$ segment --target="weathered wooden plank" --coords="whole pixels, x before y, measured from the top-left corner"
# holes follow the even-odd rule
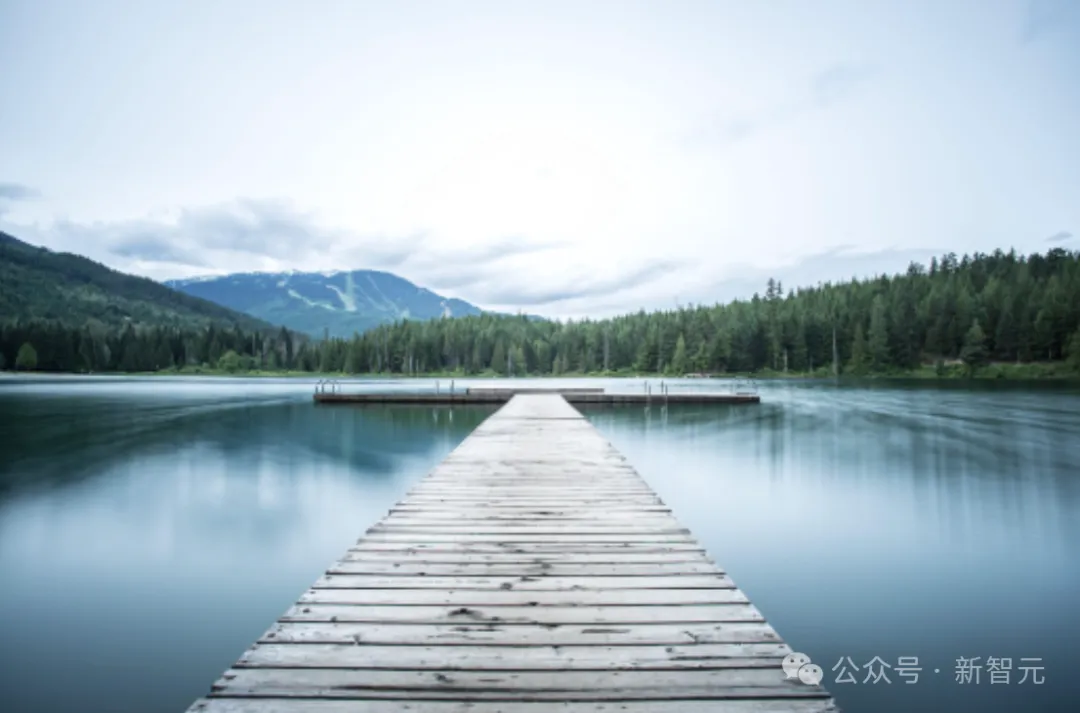
[[[481,492],[468,492],[451,489],[435,489],[417,488],[406,493],[406,500],[421,498],[428,500],[465,501],[483,501],[487,502],[505,500],[515,503],[528,503],[531,499],[554,503],[558,506],[573,506],[577,503],[582,502],[593,504],[601,501],[606,498],[616,498],[621,502],[654,504],[659,499],[655,492],[637,490],[616,495],[612,493],[601,493],[594,490],[583,490],[572,493],[562,492],[557,488],[551,488],[549,492],[538,493],[509,490],[502,492],[490,492],[485,488],[473,489]]]
[[[508,484],[579,489],[599,487],[610,488],[631,488],[644,489],[647,485],[645,481],[609,467],[598,473],[596,469],[584,469],[580,471],[564,466],[547,466],[523,465],[513,468],[503,468],[485,473],[475,473],[469,476],[437,470],[424,479],[417,488],[429,488],[436,486],[452,489],[457,486],[470,487],[483,487]]]
[[[520,522],[508,523],[486,523],[480,526],[474,524],[446,525],[431,525],[413,522],[390,521],[374,525],[367,531],[367,535],[384,534],[413,535],[413,541],[428,541],[428,536],[477,535],[488,534],[502,536],[512,539],[519,535],[537,536],[546,535],[567,536],[592,535],[622,535],[638,537],[673,536],[684,538],[689,535],[689,529],[667,525],[653,528],[645,527],[636,528],[629,522],[606,524],[577,524],[547,523],[525,524]]]
[[[563,433],[540,434],[537,439],[509,439],[501,444],[491,439],[476,439],[474,453],[463,450],[454,453],[429,472],[429,477],[457,475],[467,478],[502,476],[522,477],[529,474],[557,476],[575,473],[587,475],[601,478],[616,475],[622,476],[624,483],[646,483],[629,462],[617,455],[602,451],[581,454],[570,441],[577,441],[589,434],[575,435]],[[544,444],[549,441],[555,442],[555,449],[562,447],[571,452],[547,449]]]
[[[356,589],[388,589],[405,590],[432,589],[454,591],[474,590],[489,591],[573,591],[719,589],[733,589],[735,584],[724,574],[656,575],[648,577],[602,576],[548,576],[524,574],[513,576],[422,576],[372,575],[341,573],[324,574],[313,584],[313,588]],[[410,597],[411,593],[399,596]]]
[[[633,589],[613,590],[530,591],[512,590],[411,590],[405,603],[401,591],[372,589],[310,589],[301,596],[299,602],[369,605],[415,604],[421,605],[476,606],[591,606],[630,605],[673,606],[687,604],[708,604],[749,603],[744,594],[739,589],[688,589],[666,590]]]
[[[409,505],[398,506],[390,510],[388,514],[397,517],[407,518],[414,517],[452,517],[463,516],[501,518],[524,517],[546,517],[576,519],[589,519],[606,516],[623,517],[636,515],[674,518],[671,509],[665,506],[643,505],[615,508],[572,508],[565,505],[552,509],[537,508],[527,505],[505,505],[499,508],[489,507],[481,511],[469,506],[455,507],[432,507]]]
[[[668,646],[709,643],[776,643],[781,639],[766,622],[677,624],[599,625],[531,625],[482,622],[427,626],[333,622],[313,622],[293,623],[277,623],[258,640],[262,643],[299,643],[383,645],[493,645],[512,646],[653,645]]]
[[[296,604],[287,611],[280,621],[307,621],[430,624],[500,623],[505,624],[655,624],[670,623],[679,624],[765,621],[762,615],[752,604],[731,603],[725,604],[669,606],[628,606],[624,605],[560,607],[550,606],[525,606],[465,607],[413,605],[359,606],[336,604]]]
[[[525,576],[554,578],[605,577],[615,576],[649,578],[657,576],[720,574],[716,566],[703,559],[697,562],[674,562],[664,561],[649,563],[621,564],[602,564],[575,562],[554,564],[547,562],[524,561],[505,563],[494,563],[489,561],[445,563],[429,562],[425,563],[407,562],[402,563],[399,559],[381,560],[361,559],[345,559],[331,566],[327,572],[334,575],[347,574],[410,576],[414,578],[425,577],[515,577]]]
[[[615,544],[632,543],[657,543],[690,544],[695,541],[687,534],[644,533],[640,534],[626,533],[616,534],[525,534],[471,533],[467,532],[438,534],[434,533],[419,535],[415,533],[390,531],[388,532],[376,531],[364,535],[362,542],[413,543],[420,541],[427,543],[552,543],[611,543]]]
[[[379,525],[402,527],[467,527],[526,528],[541,529],[545,525],[563,528],[572,526],[601,527],[610,528],[617,525],[625,527],[640,524],[642,528],[648,531],[659,529],[679,529],[679,522],[669,516],[651,517],[634,514],[617,516],[611,513],[606,516],[591,518],[570,518],[531,516],[526,517],[504,516],[468,517],[463,513],[461,517],[453,518],[445,515],[441,517],[419,515],[412,517],[395,514]]]
[[[463,482],[475,481],[515,482],[528,486],[534,478],[558,482],[569,481],[570,486],[580,488],[598,484],[624,487],[649,485],[630,464],[622,460],[602,457],[589,459],[578,456],[568,459],[555,453],[539,455],[540,460],[527,460],[514,457],[515,451],[534,450],[538,447],[527,442],[516,441],[498,449],[500,453],[489,443],[484,446],[485,453],[463,456],[446,461],[431,471],[425,480],[419,482],[418,487],[440,479],[443,486],[453,486],[459,479]],[[558,433],[544,436],[548,439],[561,440],[566,438]],[[574,475],[585,479],[573,481]]]
[[[347,668],[458,670],[463,669],[495,670],[590,669],[629,669],[637,667],[672,669],[780,667],[780,660],[792,650],[784,643],[695,644],[688,646],[483,646],[454,646],[452,652],[441,646],[414,646],[364,645],[353,644],[260,644],[246,651],[237,662],[237,667]]]
[[[517,700],[645,700],[751,698],[820,698],[828,695],[822,687],[790,682],[779,667],[768,668],[637,671],[630,673],[622,671],[514,671],[455,671],[447,674],[440,671],[234,668],[226,672],[213,686],[214,696],[235,696],[331,698],[446,698],[448,694],[464,695],[474,700],[505,700],[511,692]]]
[[[712,562],[703,550],[697,549],[679,550],[635,548],[625,551],[607,549],[598,551],[575,551],[572,557],[567,557],[567,551],[521,553],[490,549],[486,550],[461,549],[445,550],[416,550],[405,547],[395,548],[357,548],[347,551],[340,562],[388,562],[405,566],[413,566],[426,563],[435,564],[501,564],[552,565],[556,563],[584,567],[600,565],[641,564],[668,564]]]
[[[429,472],[428,479],[445,479],[449,485],[452,480],[459,478],[466,480],[505,479],[518,479],[524,477],[537,477],[564,480],[573,475],[587,476],[588,481],[573,483],[580,485],[606,480],[622,484],[633,483],[637,484],[646,483],[633,466],[621,458],[601,455],[590,457],[579,455],[568,456],[553,451],[549,453],[534,453],[532,458],[521,458],[518,454],[522,452],[539,451],[540,445],[519,439],[508,443],[500,449],[505,453],[495,454],[491,441],[484,443],[485,454],[453,454],[449,458]],[[544,440],[562,440],[566,436],[562,434],[544,434]]]
[[[360,539],[350,548],[349,552],[400,552],[402,556],[434,554],[523,554],[530,557],[555,556],[562,557],[586,554],[614,554],[625,555],[648,554],[699,555],[705,552],[697,542],[513,542],[433,542],[421,544],[406,542],[374,542]]]
[[[413,490],[456,492],[494,488],[504,488],[514,492],[527,493],[538,490],[570,494],[597,491],[628,492],[650,494],[652,491],[644,481],[623,476],[592,479],[592,474],[587,472],[569,474],[549,482],[545,477],[534,481],[533,474],[527,469],[520,473],[502,475],[498,477],[491,477],[473,482],[468,479],[449,478],[442,480],[432,475],[419,483]]]
[[[648,488],[626,483],[618,484],[612,481],[604,483],[590,483],[587,487],[582,485],[581,479],[589,475],[579,475],[577,483],[548,480],[534,480],[528,473],[517,477],[469,483],[425,483],[409,491],[407,495],[429,494],[468,495],[479,493],[485,495],[505,493],[521,498],[536,494],[549,495],[560,499],[567,498],[571,499],[577,495],[593,496],[620,495],[654,495]],[[526,483],[513,483],[517,479]]]
[[[514,504],[528,504],[532,501],[545,501],[558,504],[564,507],[575,506],[579,503],[594,504],[605,499],[613,499],[626,504],[655,504],[656,494],[643,489],[631,488],[579,488],[571,491],[561,486],[516,487],[504,485],[487,485],[464,488],[444,487],[419,487],[407,492],[404,499],[406,502],[415,499],[431,500],[443,499],[448,502],[471,501],[483,501],[487,502],[504,500]]]
[[[546,395],[530,394],[528,400],[518,396],[513,397],[498,412],[503,420],[520,418],[534,421],[544,419],[567,419],[571,421],[584,421],[584,417],[560,395]]]
[[[560,397],[515,398],[484,423],[347,551],[215,685],[210,698],[197,702],[191,713],[322,713],[410,711],[416,713],[542,713],[555,707],[607,713],[824,713],[835,710],[826,690],[786,679],[779,663],[791,650],[626,460]]]
[[[442,496],[434,497],[419,495],[409,497],[401,502],[398,506],[407,507],[431,507],[468,508],[474,512],[481,509],[528,508],[551,510],[561,507],[584,508],[598,508],[607,507],[613,510],[638,510],[645,506],[664,506],[663,502],[658,496],[626,498],[580,498],[576,499],[542,498],[511,498],[501,497],[497,498],[472,496],[460,498]]]
[[[594,534],[617,534],[622,531],[631,534],[647,533],[686,534],[690,532],[670,517],[650,517],[646,514],[637,517],[631,513],[630,517],[610,515],[606,518],[586,519],[568,519],[533,517],[501,517],[469,518],[437,519],[421,517],[413,518],[390,516],[372,525],[367,531],[386,530],[414,531],[419,533],[432,532],[454,533],[460,531],[478,532],[477,527],[493,528],[496,534],[518,530],[559,534],[566,532],[596,531]]]
[[[573,713],[839,713],[839,709],[827,698],[790,699],[786,698],[733,700],[722,698],[713,699],[624,701],[614,703],[606,701],[574,701],[572,707]],[[401,713],[405,709],[399,700],[351,700],[221,697],[201,699],[191,706],[187,713]],[[408,704],[408,713],[551,713],[554,705],[548,701],[517,702],[513,701],[475,701],[466,698],[462,700],[416,701]],[[559,705],[565,710],[570,710],[567,705]]]
[[[576,487],[555,483],[531,483],[527,485],[517,485],[507,482],[497,483],[493,482],[487,484],[455,485],[425,485],[406,492],[407,497],[420,495],[431,496],[450,496],[454,497],[479,496],[490,498],[503,496],[524,499],[543,497],[553,498],[563,502],[571,502],[577,498],[594,498],[631,496],[648,497],[656,494],[645,488],[597,484],[591,487]],[[522,476],[522,480],[529,480],[527,476]]]
[[[592,489],[630,490],[641,492],[649,490],[649,484],[637,476],[630,476],[620,468],[607,465],[588,467],[580,470],[567,464],[549,463],[542,465],[520,463],[505,466],[482,473],[477,473],[467,476],[439,470],[432,471],[428,476],[414,485],[412,489],[442,489],[451,490],[458,486],[474,489],[495,486],[514,486],[526,489],[532,488],[565,489],[572,491],[584,491]]]

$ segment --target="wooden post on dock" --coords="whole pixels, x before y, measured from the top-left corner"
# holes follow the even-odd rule
[[[190,709],[189,713],[542,713],[554,710],[593,713],[831,713],[837,711],[826,689],[787,678],[780,664],[792,650],[620,453],[560,395],[517,395],[486,420],[378,523],[371,527]]]

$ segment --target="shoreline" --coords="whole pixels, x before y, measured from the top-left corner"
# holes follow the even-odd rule
[[[354,380],[389,381],[445,379],[478,380],[523,379],[594,379],[647,380],[668,379],[684,381],[727,382],[741,379],[764,380],[816,381],[837,379],[845,381],[894,381],[907,380],[956,382],[965,380],[982,382],[993,381],[1080,382],[1080,373],[1064,362],[1035,362],[1031,363],[994,363],[969,374],[963,365],[952,364],[942,368],[924,364],[919,369],[895,372],[833,375],[826,369],[812,372],[781,372],[765,371],[751,374],[729,373],[706,376],[677,375],[657,373],[594,372],[573,372],[556,375],[546,374],[505,375],[492,372],[473,374],[458,372],[432,372],[419,374],[369,373],[348,374],[296,371],[242,370],[232,371],[204,368],[172,369],[148,372],[94,372],[0,371],[0,380],[16,380],[35,377],[75,378],[82,377],[151,377],[268,379]]]

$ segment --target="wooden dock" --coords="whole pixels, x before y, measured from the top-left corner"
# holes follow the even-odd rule
[[[381,404],[390,403],[424,405],[502,404],[507,402],[516,395],[557,394],[575,406],[714,404],[760,404],[760,396],[756,393],[729,393],[717,392],[613,393],[600,389],[469,388],[455,392],[372,392],[346,393],[339,391],[316,391],[314,397],[315,403],[330,404]]]
[[[829,713],[837,710],[826,689],[785,678],[780,659],[792,651],[630,465],[577,410],[559,395],[518,395],[490,417],[351,548],[189,709],[189,713],[539,713],[556,710],[616,713]]]

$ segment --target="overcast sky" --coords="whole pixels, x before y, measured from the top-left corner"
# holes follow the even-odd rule
[[[792,285],[880,270],[902,270],[910,259],[952,250],[1077,248],[1080,221],[1080,3],[1073,0],[627,1],[458,2],[213,0],[0,0],[0,228],[29,242],[88,255],[114,267],[160,279],[231,271],[384,268],[440,292],[492,308],[577,317],[724,299],[759,288],[770,273]]]

